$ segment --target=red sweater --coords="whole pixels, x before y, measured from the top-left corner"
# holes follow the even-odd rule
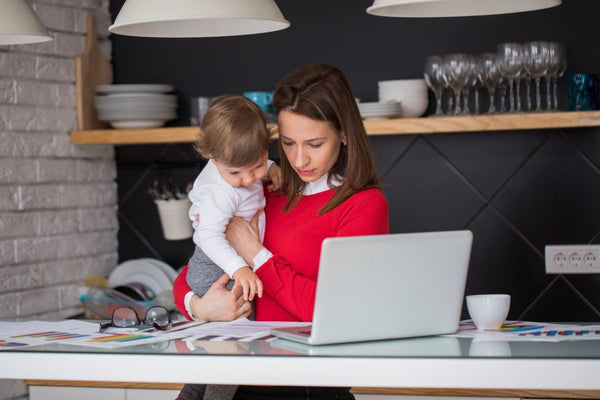
[[[266,193],[267,201],[265,209],[266,217],[266,226],[263,244],[274,255],[256,271],[264,286],[262,298],[255,298],[256,320],[271,321],[311,321],[313,312],[320,254],[322,241],[327,237],[384,234],[389,233],[389,220],[387,203],[382,193],[376,189],[369,189],[357,193],[332,210],[322,215],[316,214],[334,194],[334,189],[311,195],[305,195],[289,214],[282,212],[287,197]],[[180,274],[174,284],[175,305],[189,319],[184,304],[185,295],[191,290],[185,280],[187,266]]]

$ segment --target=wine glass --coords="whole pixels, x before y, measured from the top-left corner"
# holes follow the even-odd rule
[[[480,56],[478,73],[480,81],[481,81],[488,91],[490,99],[490,105],[488,110],[488,114],[495,114],[496,110],[494,98],[495,96],[495,92],[501,81],[502,77],[502,65],[495,54],[491,53],[485,53]]]
[[[483,82],[481,76],[480,69],[482,68],[479,56],[475,56],[475,65],[473,66],[475,73],[473,89],[474,91],[474,113],[479,115],[480,111],[480,106],[479,91],[483,86]]]
[[[509,92],[509,96],[510,112],[515,112],[515,98],[513,92],[513,84],[517,79],[517,109],[520,110],[520,99],[518,91],[519,88],[520,78],[523,68],[522,61],[523,61],[521,44],[517,43],[502,43],[498,45],[498,56],[503,62],[504,70],[504,74],[507,80]]]
[[[536,88],[536,112],[541,112],[540,79],[547,73],[549,64],[549,49],[546,42],[537,41],[534,41],[523,44],[524,64],[524,70],[535,80]]]
[[[560,58],[559,54],[560,50],[560,44],[553,42],[548,42],[548,68],[547,72],[545,76],[546,90],[546,110],[549,111],[553,108],[552,105],[553,101],[552,96],[551,86],[551,82],[553,78],[558,72],[560,68]]]
[[[427,84],[435,94],[436,104],[435,116],[443,115],[442,108],[442,92],[445,85],[443,75],[443,59],[439,56],[429,56],[425,62],[424,77]]]
[[[444,78],[448,83],[454,94],[454,114],[458,116],[461,112],[461,105],[460,101],[462,89],[464,88],[467,83],[468,77],[468,72],[470,63],[466,54],[451,54],[444,57],[444,65],[443,72]]]
[[[443,77],[444,87],[442,93],[447,92],[447,109],[446,113],[449,114],[454,111],[454,93],[444,73],[444,68],[446,68],[445,64],[444,63],[442,72],[443,74],[442,79]]]
[[[531,96],[531,82],[532,78],[530,74],[525,71],[526,72],[523,77],[525,81],[526,85],[526,111],[531,111],[532,107]]]
[[[498,89],[500,93],[500,108],[499,112],[501,113],[505,113],[507,112],[506,103],[507,81],[504,77],[503,73],[500,78],[500,83],[499,81]]]
[[[553,86],[553,97],[548,92],[547,109],[551,108],[554,110],[558,110],[557,83],[557,79],[562,77],[567,67],[566,50],[564,46],[558,43],[552,42],[548,43],[549,49],[549,61],[550,67],[546,79],[547,90],[549,91],[549,83],[552,82]]]
[[[469,104],[470,92],[471,88],[475,89],[478,80],[477,71],[477,60],[476,56],[472,55],[466,55],[468,63],[465,80],[465,84],[462,90],[462,95],[464,104],[462,114],[466,115],[470,113]]]

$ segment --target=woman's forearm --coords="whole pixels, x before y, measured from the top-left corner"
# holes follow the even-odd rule
[[[230,220],[226,230],[226,238],[229,243],[244,260],[250,268],[254,268],[254,259],[259,252],[264,248],[259,238],[256,218],[250,223],[239,217],[235,217]]]
[[[225,286],[230,278],[224,273],[218,280],[213,283],[208,291],[201,297],[194,294],[189,301],[189,310],[186,309],[185,296],[192,291],[187,283],[186,278],[188,269],[187,265],[180,273],[174,282],[173,291],[175,300],[175,304],[178,309],[186,318],[190,319],[194,318],[204,321],[230,321],[237,318],[250,316],[252,309],[250,303],[243,300],[242,289],[239,287],[231,291],[227,290]]]

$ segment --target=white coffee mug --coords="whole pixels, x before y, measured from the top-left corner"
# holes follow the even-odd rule
[[[501,328],[508,315],[510,304],[510,295],[504,294],[485,294],[483,295],[471,295],[466,298],[468,311],[471,318],[478,329],[479,330],[489,330]]]

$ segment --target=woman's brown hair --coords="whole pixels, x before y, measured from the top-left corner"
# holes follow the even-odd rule
[[[334,195],[319,211],[319,215],[328,212],[357,192],[370,188],[382,188],[378,178],[372,148],[362,122],[354,94],[346,77],[339,69],[326,65],[306,65],[293,71],[280,80],[275,89],[273,103],[276,112],[289,111],[319,121],[326,121],[340,138],[345,134],[347,143],[341,146],[338,158],[329,172],[328,181],[329,185],[335,177],[343,182]],[[306,183],[302,181],[292,168],[279,140],[279,147],[283,182],[282,187],[286,189],[287,201],[283,211],[289,211],[299,200]]]
[[[243,167],[254,164],[263,158],[268,148],[271,132],[267,129],[265,117],[262,111],[255,103],[241,95],[226,95],[220,97],[213,102],[203,118],[201,126],[201,131],[194,146],[195,150],[206,159],[212,158],[219,162],[231,167]]]

